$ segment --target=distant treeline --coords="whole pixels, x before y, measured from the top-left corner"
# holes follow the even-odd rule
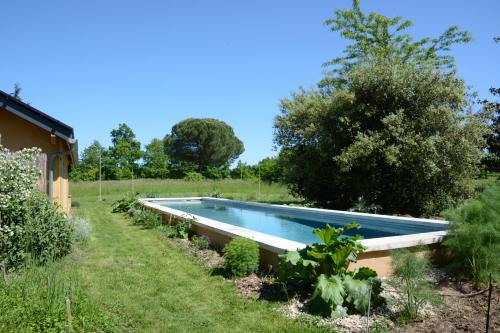
[[[205,178],[214,179],[232,178],[237,179],[255,179],[259,178],[264,181],[273,182],[280,181],[281,169],[278,158],[267,157],[253,166],[239,161],[235,167],[231,168],[232,163],[244,152],[243,143],[235,136],[232,128],[223,122],[215,119],[195,119],[191,118],[180,122],[172,127],[172,131],[162,139],[155,138],[142,149],[141,145],[132,129],[126,124],[120,124],[117,129],[111,131],[111,146],[107,148],[103,146],[96,140],[82,151],[78,164],[72,168],[70,175],[72,180],[81,181],[99,180],[100,174],[103,180],[113,180],[137,178],[184,178],[190,180],[196,180]]]

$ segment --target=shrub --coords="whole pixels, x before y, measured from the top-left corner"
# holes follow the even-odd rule
[[[183,219],[180,221],[173,225],[175,232],[175,236],[176,238],[180,238],[187,239],[189,234],[190,228],[191,230],[192,221],[188,219]]]
[[[161,217],[155,213],[151,211],[143,209],[139,209],[141,210],[134,210],[132,217],[133,221],[134,224],[141,225],[149,228],[153,228],[158,226],[161,225]]]
[[[25,225],[25,231],[26,247],[29,254],[39,263],[44,263],[52,259],[63,257],[71,252],[72,247],[74,240],[74,225],[60,212],[56,210],[45,194],[39,191],[34,191],[27,202],[27,211]]]
[[[80,202],[75,200],[72,200],[71,205],[72,208],[76,208],[80,207]]]
[[[187,181],[190,181],[194,182],[198,181],[202,181],[204,178],[202,174],[194,171],[191,171],[186,173],[183,179]]]
[[[127,213],[132,216],[134,210],[138,209],[142,207],[142,204],[138,201],[137,197],[138,193],[137,192],[135,193],[127,193],[126,195],[119,199],[115,201],[112,205],[112,212],[115,213]]]
[[[401,291],[402,295],[401,306],[402,308],[399,320],[404,323],[417,319],[421,314],[423,307],[428,303],[435,304],[439,304],[440,299],[432,287],[428,277],[430,269],[430,263],[427,253],[424,255],[419,255],[403,248],[402,250],[393,251],[391,254],[393,269],[393,277],[390,283],[397,289]]]
[[[488,275],[491,272],[496,281],[500,281],[500,258],[498,254],[500,250],[500,182],[488,187],[474,199],[468,201],[454,210],[445,211],[444,216],[450,221],[449,234],[443,243],[451,250],[452,258],[450,266],[455,271],[463,278],[471,279],[476,286],[482,283],[486,283]]]
[[[285,282],[295,283],[306,289],[313,289],[313,293],[307,304],[309,311],[324,316],[337,317],[352,313],[365,313],[369,302],[375,307],[385,302],[380,296],[382,290],[381,283],[377,276],[376,272],[369,268],[363,267],[351,272],[346,271],[351,263],[355,262],[358,255],[364,251],[364,247],[358,242],[361,236],[344,236],[343,233],[359,227],[355,222],[340,228],[336,228],[326,225],[326,229],[317,229],[312,232],[321,239],[322,243],[314,243],[299,251],[290,251],[280,256],[280,279]],[[371,298],[369,297],[371,288]]]
[[[35,188],[40,173],[36,166],[36,157],[40,151],[35,148],[22,150],[12,154],[6,149],[0,146],[0,261],[12,271],[22,265],[29,255],[38,262],[43,263],[50,259],[63,256],[71,251],[73,240],[73,233],[72,226],[67,220],[50,202],[46,195]]]
[[[196,247],[200,249],[208,249],[210,246],[210,241],[207,236],[201,235],[202,236],[193,235],[191,239],[192,244]]]
[[[69,221],[72,225],[74,237],[75,240],[79,242],[85,242],[88,240],[90,231],[90,226],[86,220],[80,217],[74,216],[70,218],[69,217]]]
[[[259,248],[258,243],[250,239],[240,237],[234,239],[225,246],[224,251],[225,265],[227,272],[233,276],[245,276],[257,271],[259,263]]]

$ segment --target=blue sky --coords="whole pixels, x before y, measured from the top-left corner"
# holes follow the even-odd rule
[[[96,138],[105,145],[110,145],[109,132],[121,122],[129,124],[143,144],[155,137],[162,138],[176,122],[189,117],[211,117],[223,120],[230,124],[247,149],[240,159],[252,163],[275,153],[272,148],[273,118],[279,111],[279,101],[301,86],[312,87],[322,78],[321,64],[340,54],[346,44],[337,33],[329,32],[322,22],[333,15],[334,9],[350,7],[350,1],[297,1],[293,0],[253,1],[159,1],[94,1],[38,1],[16,0],[5,4],[0,27],[3,38],[0,66],[0,89],[10,93],[16,81],[23,87],[22,97],[32,105],[74,127],[81,150]],[[483,97],[489,97],[488,88],[500,85],[500,45],[493,44],[492,37],[500,35],[500,0],[471,1],[433,0],[408,1],[380,0],[361,2],[364,10],[377,12],[390,16],[400,15],[416,23],[410,31],[416,38],[438,35],[453,24],[471,32],[476,41],[467,45],[454,47],[452,53],[456,58],[460,75]]]

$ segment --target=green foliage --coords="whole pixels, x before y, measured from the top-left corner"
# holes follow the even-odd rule
[[[329,317],[331,316],[336,317],[340,317],[348,314],[342,306],[346,293],[340,276],[332,276],[328,277],[324,274],[319,275],[311,298],[308,303],[309,310],[313,313]]]
[[[324,229],[317,229],[312,232],[319,237],[322,242],[309,245],[300,251],[290,251],[280,256],[280,277],[282,281],[290,280],[303,285],[314,283],[321,274],[325,274],[328,276],[346,273],[348,267],[351,262],[356,262],[358,255],[364,251],[364,247],[358,241],[362,236],[343,236],[344,233],[352,229],[359,229],[360,226],[356,223],[352,223],[340,228],[331,227],[328,223]]]
[[[84,218],[76,216],[73,216],[68,219],[69,222],[72,226],[75,241],[81,242],[83,243],[87,241],[89,237],[90,231],[90,226],[89,224]]]
[[[40,174],[35,164],[36,158],[40,151],[34,148],[30,149],[24,149],[14,154],[0,146],[0,261],[11,271],[23,265],[27,257],[31,256],[38,263],[44,263],[48,260],[64,256],[70,252],[73,244],[73,233],[72,226],[63,214],[58,211],[45,194],[35,189],[38,178]]]
[[[66,298],[71,299],[72,325],[72,332],[113,332],[118,331],[113,322],[85,293],[80,285],[75,282],[76,275],[61,273],[61,265],[57,263],[50,263],[43,267],[34,266],[30,264],[27,269],[17,274],[9,276],[9,284],[7,288],[0,282],[0,332],[64,332],[66,321]]]
[[[193,220],[184,218],[181,220],[166,226],[163,231],[168,238],[177,238],[186,239],[189,237],[189,233],[192,225]]]
[[[225,266],[228,273],[233,276],[245,276],[257,271],[259,264],[259,247],[257,242],[248,238],[238,237],[229,242],[224,248],[224,252]]]
[[[454,68],[454,57],[443,53],[449,51],[454,44],[466,43],[472,40],[469,32],[460,31],[458,26],[449,27],[443,34],[436,38],[427,37],[415,42],[412,36],[405,31],[413,25],[412,21],[399,17],[390,18],[377,13],[364,14],[360,7],[360,0],[353,0],[352,9],[342,10],[336,10],[334,18],[326,20],[325,24],[329,26],[331,31],[338,31],[342,37],[352,42],[343,51],[344,55],[336,58],[325,64],[325,66],[336,66],[320,84],[324,86],[344,83],[345,75],[354,67],[361,62],[370,57],[393,58],[399,63],[411,63],[419,65],[430,65],[437,68]]]
[[[72,167],[71,171],[70,176],[72,180],[79,180],[84,181],[99,180],[99,171],[100,163],[105,166],[107,155],[106,150],[96,139],[89,146],[84,149],[80,156],[78,164]]]
[[[162,224],[161,218],[159,215],[151,211],[147,210],[143,208],[143,209],[134,210],[134,211],[131,217],[132,217],[133,223],[137,225],[141,225],[149,228],[153,228],[157,227]]]
[[[25,244],[27,251],[34,260],[38,263],[45,263],[50,260],[65,256],[71,252],[74,239],[74,224],[69,221],[62,213],[58,211],[48,199],[45,193],[38,191],[34,191],[26,203],[27,212],[24,216],[24,230]]]
[[[193,235],[191,239],[191,243],[196,247],[200,249],[209,249],[210,247],[210,241],[207,237],[203,235],[199,236],[197,235]]]
[[[241,161],[238,161],[237,165],[230,172],[230,174],[231,178],[236,179],[254,179],[257,177],[255,173],[255,168],[248,164]]]
[[[223,122],[215,119],[195,118],[189,118],[178,123],[172,127],[171,134],[165,137],[165,146],[170,156],[179,161],[195,164],[200,172],[207,167],[218,167],[229,164],[237,158],[244,151],[243,144],[234,134],[233,130],[230,126]]]
[[[112,205],[112,212],[115,213],[132,213],[133,211],[142,207],[142,204],[138,201],[137,197],[138,193],[133,193],[127,192],[123,197],[115,201]]]
[[[279,162],[278,158],[273,158],[269,157],[261,160],[257,164],[254,168],[258,174],[260,169],[260,176],[261,180],[268,182],[277,182],[281,181],[282,170],[282,166]]]
[[[230,175],[230,171],[228,165],[224,165],[220,167],[205,167],[203,170],[203,174],[206,178],[211,179],[224,179],[229,177]]]
[[[287,252],[280,256],[280,280],[298,284],[306,288],[313,286],[313,293],[307,304],[310,311],[323,316],[334,317],[342,316],[348,313],[364,313],[368,306],[369,297],[371,288],[371,298],[372,306],[375,307],[383,303],[383,299],[379,296],[382,290],[381,283],[377,276],[376,272],[366,267],[362,267],[353,272],[347,272],[349,264],[356,261],[358,255],[364,251],[364,247],[358,242],[361,236],[347,236],[343,235],[346,231],[359,228],[358,224],[352,223],[340,228],[336,228],[326,225],[325,229],[317,229],[313,231],[320,239],[322,243],[314,243],[301,250]]]
[[[110,158],[108,163],[120,170],[120,179],[127,179],[131,178],[131,175],[138,175],[138,166],[137,162],[143,155],[140,142],[136,140],[136,136],[132,130],[128,125],[121,123],[118,128],[111,131],[111,137],[112,145],[109,150]]]
[[[141,171],[142,177],[147,178],[167,178],[169,174],[169,160],[168,156],[165,152],[163,141],[155,138],[146,146],[143,158],[143,165]]]
[[[497,253],[500,253],[500,183],[496,182],[495,184],[488,187],[475,198],[467,201],[458,208],[444,212],[444,216],[450,221],[449,234],[443,243],[451,250],[452,258],[451,267],[463,278],[471,279],[475,285],[479,285],[486,282],[490,271],[496,281],[500,281],[500,258]]]
[[[452,73],[446,74],[424,66],[419,67],[411,63],[401,64],[388,58],[383,60],[371,60],[356,66],[345,75],[346,85],[324,91],[300,91],[281,103],[281,114],[275,120],[275,143],[283,149],[281,155],[284,160],[284,178],[293,192],[321,206],[339,209],[350,209],[361,196],[369,203],[379,205],[388,213],[402,213],[416,215],[434,215],[474,194],[473,179],[478,172],[487,129],[482,119],[465,112],[467,104],[464,82]]]
[[[493,101],[483,100],[483,107],[487,113],[490,113],[492,118],[491,127],[491,132],[487,136],[487,148],[488,154],[483,162],[490,171],[500,171],[500,101]],[[491,88],[490,90],[491,94],[497,97],[500,97],[500,88]]]
[[[204,176],[200,173],[193,171],[191,172],[187,172],[184,177],[183,179],[187,181],[194,182],[202,181],[204,178]]]
[[[394,251],[391,254],[393,269],[393,277],[390,282],[396,289],[400,290],[402,294],[400,320],[403,323],[418,319],[424,306],[428,303],[436,305],[440,303],[440,299],[433,289],[431,284],[428,279],[430,267],[429,259],[427,255],[418,255],[406,249]]]

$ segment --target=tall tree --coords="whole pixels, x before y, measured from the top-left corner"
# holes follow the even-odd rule
[[[427,37],[415,42],[411,35],[405,31],[413,25],[413,21],[405,20],[400,16],[392,18],[376,13],[367,14],[362,11],[360,5],[360,0],[353,0],[351,9],[344,10],[340,9],[335,12],[335,17],[324,21],[331,31],[338,31],[342,37],[353,42],[343,50],[344,55],[335,58],[323,65],[328,68],[334,67],[329,72],[327,77],[320,82],[320,86],[329,86],[333,84],[341,84],[345,82],[344,75],[358,63],[372,57],[388,58],[403,63],[411,62],[417,64],[431,65],[437,68],[454,68],[454,57],[446,53],[450,50],[452,45],[460,43],[466,43],[472,40],[470,33],[465,31],[460,31],[458,26],[449,27],[440,37]]]
[[[191,118],[182,121],[173,126],[171,134],[166,136],[164,140],[170,156],[174,159],[194,164],[201,173],[208,167],[221,167],[229,164],[237,158],[244,150],[243,143],[236,137],[232,128],[222,121],[214,119],[204,118]]]
[[[272,182],[276,182],[280,181],[282,173],[281,167],[279,161],[277,157],[267,157],[258,162],[256,166],[255,165],[256,172],[260,173],[260,177],[263,181]]]
[[[166,178],[168,175],[168,166],[169,160],[168,156],[165,151],[163,141],[160,139],[154,138],[145,148],[143,160],[142,176],[146,178]]]
[[[113,144],[110,148],[110,156],[120,171],[120,178],[129,178],[133,175],[137,175],[139,170],[138,161],[142,156],[141,145],[131,128],[127,124],[121,123],[118,128],[111,131],[111,139]]]
[[[322,206],[344,209],[351,208],[359,197],[363,197],[366,202],[380,205],[387,213],[434,214],[472,195],[474,182],[482,152],[486,127],[482,120],[464,112],[467,106],[464,82],[452,73],[444,74],[436,69],[419,66],[413,63],[377,59],[363,64],[359,64],[347,73],[344,86],[324,91],[302,91],[282,101],[281,112],[275,123],[275,141],[282,149],[286,163],[285,178],[294,192]]]
[[[500,100],[492,101],[486,99],[482,101],[483,109],[487,119],[491,119],[491,131],[487,135],[487,154],[483,161],[486,168],[492,171],[500,171]],[[500,98],[500,88],[491,87],[489,92],[495,97]],[[493,39],[495,43],[500,43],[500,37],[494,37]]]
[[[484,107],[487,112],[491,113],[492,117],[491,128],[491,132],[487,136],[487,148],[488,154],[485,160],[486,167],[493,171],[500,171],[500,101],[492,101],[486,100],[482,102]],[[500,88],[491,88],[490,91],[493,95],[500,98]]]
[[[106,149],[95,139],[91,144],[82,151],[79,161],[77,165],[73,167],[71,174],[71,178],[74,180],[97,180],[99,176],[99,168],[100,158],[103,166],[106,164]]]

